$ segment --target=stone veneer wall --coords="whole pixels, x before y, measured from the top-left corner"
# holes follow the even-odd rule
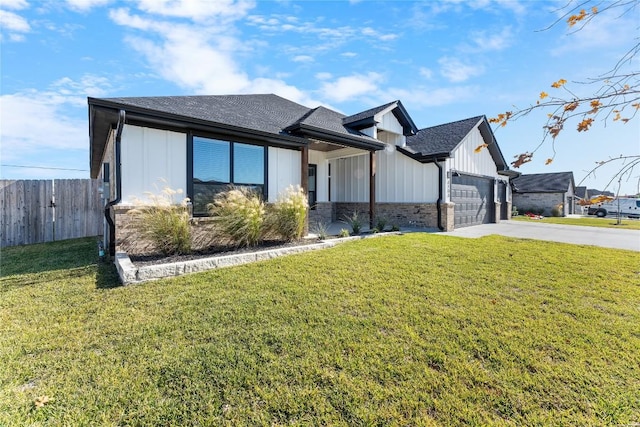
[[[520,214],[526,213],[528,209],[536,208],[539,209],[544,209],[543,216],[551,216],[551,209],[556,206],[563,205],[564,200],[563,193],[513,193],[512,198],[512,202],[517,208]],[[562,216],[566,216],[567,212],[566,213],[563,208]]]
[[[438,228],[437,215],[437,205],[434,203],[376,203],[376,217],[385,217],[388,225],[396,225],[402,227],[415,227]],[[336,202],[336,220],[343,220],[346,216],[350,216],[356,211],[361,215],[363,223],[368,224],[369,220],[369,203],[354,203]],[[451,225],[450,230],[453,230],[453,204],[449,204],[443,203],[443,224],[446,224],[448,210],[450,210],[449,218]]]
[[[309,215],[308,216],[310,227],[313,229],[314,224],[323,223],[328,224],[333,222],[337,220],[336,215],[336,204],[331,202],[316,202],[316,208],[308,211]]]

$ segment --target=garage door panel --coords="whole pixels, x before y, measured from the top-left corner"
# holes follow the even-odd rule
[[[460,227],[469,226],[492,222],[494,206],[493,187],[493,179],[460,175],[452,177],[451,199],[454,204],[454,227]]]

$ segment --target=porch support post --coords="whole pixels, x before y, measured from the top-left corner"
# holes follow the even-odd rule
[[[370,151],[369,158],[369,167],[370,171],[369,184],[369,224],[371,230],[374,226],[375,208],[375,188],[376,166],[376,151]]]
[[[308,196],[308,162],[309,164],[308,157],[309,155],[307,146],[303,146],[301,154],[301,186],[305,194]]]

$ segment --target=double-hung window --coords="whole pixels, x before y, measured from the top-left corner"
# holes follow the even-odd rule
[[[214,196],[232,185],[252,188],[265,196],[265,171],[266,147],[257,145],[193,136],[192,183],[192,198],[194,215],[202,215],[207,213],[206,205],[213,201]]]

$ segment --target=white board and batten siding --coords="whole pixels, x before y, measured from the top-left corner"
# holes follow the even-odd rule
[[[480,132],[476,126],[467,136],[453,153],[453,157],[447,160],[446,169],[482,176],[493,177],[507,180],[506,177],[498,175],[496,165],[492,157],[487,148],[482,149],[479,153],[473,152],[477,147],[485,143]]]
[[[376,201],[383,203],[431,203],[436,201],[438,197],[438,168],[433,164],[422,164],[397,151],[389,151],[383,150],[376,153]],[[369,202],[369,154],[331,159],[332,169],[332,201],[341,202]]]
[[[187,135],[183,133],[129,125],[124,126],[121,145],[122,204],[133,204],[135,199],[146,200],[145,193],[159,194],[166,185],[174,190],[182,189],[183,197],[177,196],[175,201],[179,202],[186,194],[187,184],[186,180],[187,174]]]
[[[437,201],[438,197],[439,170],[436,165],[431,163],[423,164],[397,151],[390,151],[384,150],[377,152],[376,200],[380,202],[397,203],[431,203]]]
[[[268,202],[275,202],[279,194],[285,190],[289,185],[300,185],[301,181],[301,152],[298,150],[293,150],[274,147],[268,147]]]

